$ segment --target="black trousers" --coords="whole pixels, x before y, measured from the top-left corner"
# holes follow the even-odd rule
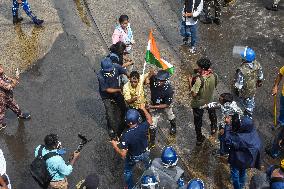
[[[202,123],[203,119],[204,109],[194,108],[193,109],[194,122],[196,134],[197,140],[201,140],[202,138],[202,132],[201,127],[202,129]],[[209,118],[211,122],[210,127],[211,125],[211,131],[215,130],[216,132],[217,126],[217,118],[215,109],[208,109]]]
[[[106,113],[107,125],[107,126],[110,131],[112,129],[119,137],[126,128],[125,118],[125,114],[127,109],[124,99],[122,95],[117,95],[115,98],[111,99],[103,99],[103,101],[105,108]]]
[[[205,15],[205,17],[210,18],[214,17],[213,16],[212,14],[211,16],[211,13],[210,9],[213,8],[215,9],[215,18],[220,18],[221,12],[221,0],[205,0],[204,3],[204,8],[203,8]]]

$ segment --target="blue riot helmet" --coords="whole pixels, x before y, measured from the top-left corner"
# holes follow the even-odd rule
[[[243,59],[247,61],[247,62],[251,62],[255,60],[255,51],[252,49],[248,47],[242,46],[234,46],[233,51],[233,55],[234,57],[238,57],[241,56],[242,58]]]
[[[158,187],[158,182],[157,178],[153,175],[153,176],[148,175],[144,175],[141,179],[141,189],[157,189]]]
[[[204,189],[205,187],[204,183],[201,179],[197,178],[198,179],[193,179],[189,181],[187,188],[188,189]]]
[[[104,72],[112,72],[114,70],[114,66],[111,59],[108,57],[104,58],[101,62],[101,68],[103,71]]]
[[[126,123],[131,125],[139,123],[140,119],[140,113],[135,109],[129,109],[126,113],[126,117],[125,119]]]
[[[156,81],[157,80],[164,81],[169,79],[170,77],[170,73],[164,70],[159,70],[157,74],[155,76]]]
[[[174,147],[165,147],[162,152],[161,157],[162,162],[165,166],[169,167],[172,166],[176,166],[176,165],[178,161],[177,153],[176,152],[173,148]]]

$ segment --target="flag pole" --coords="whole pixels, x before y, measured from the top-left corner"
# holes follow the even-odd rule
[[[144,62],[142,74],[142,78],[141,76],[139,83],[140,81],[140,86],[138,94],[139,98],[143,87],[144,82],[143,84],[144,80],[144,76],[145,74],[146,64],[147,64],[145,60]]]

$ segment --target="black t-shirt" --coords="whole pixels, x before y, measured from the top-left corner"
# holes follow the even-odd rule
[[[172,103],[173,97],[174,92],[171,85],[170,84],[166,84],[163,86],[157,86],[155,83],[155,78],[153,75],[150,79],[150,84],[151,96],[151,100],[154,105],[163,104],[171,105],[170,104]]]
[[[117,89],[120,88],[119,83],[119,75],[124,74],[126,74],[127,71],[120,66],[121,65],[115,64],[114,65],[115,69],[114,67],[113,76],[111,77],[106,77],[105,78],[104,73],[101,69],[100,72],[98,74],[99,87],[99,91],[102,99],[111,99],[115,98],[116,93],[111,94],[106,92],[105,90],[108,88],[113,88]]]
[[[150,124],[146,121],[137,125],[136,127],[127,129],[127,131],[122,135],[121,146],[122,149],[128,149],[128,155],[132,156],[136,156],[140,155],[145,151],[148,146],[148,140],[147,135]]]

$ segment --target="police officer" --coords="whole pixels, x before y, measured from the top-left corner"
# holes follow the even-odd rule
[[[170,75],[170,73],[164,70],[159,70],[157,74],[150,77],[150,82],[151,100],[152,104],[148,105],[147,108],[151,110],[152,110],[151,113],[153,117],[153,125],[150,130],[150,146],[154,146],[155,140],[155,138],[156,128],[161,115],[161,113],[166,113],[168,119],[171,125],[170,130],[170,134],[175,136],[176,132],[176,121],[175,116],[172,109],[172,104],[174,91],[169,81]]]
[[[39,19],[34,15],[30,9],[30,6],[27,0],[13,0],[12,15],[13,13],[13,24],[15,24],[20,22],[24,19],[21,17],[20,18],[18,14],[19,6],[20,5],[21,5],[23,9],[30,18],[31,18],[35,25],[41,25],[44,21]]]
[[[254,97],[255,97],[257,87],[260,87],[262,84],[263,76],[263,72],[262,67],[259,62],[258,63],[255,59],[255,53],[253,49],[246,47],[239,47],[239,54],[242,58],[242,60],[243,60],[241,65],[236,71],[235,86],[237,95],[240,97],[241,102],[245,109],[244,113],[250,116],[252,116],[255,105]],[[236,49],[235,53],[238,53]],[[233,48],[237,49],[236,47]]]
[[[6,124],[4,121],[5,113],[7,108],[11,109],[13,112],[17,114],[18,118],[23,119],[28,119],[31,117],[30,114],[26,113],[22,113],[22,112],[19,107],[19,106],[16,102],[13,96],[13,90],[19,82],[19,73],[17,69],[16,76],[17,77],[13,78],[9,77],[4,74],[4,70],[3,65],[0,64],[0,130],[6,128]]]
[[[161,157],[162,158],[155,158],[152,162],[151,167],[147,170],[145,171],[143,175],[146,175],[151,173],[153,175],[158,179],[159,183],[159,187],[162,188],[181,189],[186,188],[183,178],[184,170],[183,170],[178,166],[177,165],[178,159],[176,151],[171,147],[165,147],[162,152]]]
[[[189,181],[187,188],[188,189],[204,189],[205,187],[204,183],[201,179],[197,178],[198,179],[193,179]]]
[[[221,0],[204,0],[204,9],[203,9],[205,14],[204,17],[205,19],[201,21],[206,24],[211,24],[213,22],[217,24],[218,25],[222,24],[221,23],[220,19],[221,13]],[[211,10],[209,9],[214,8],[215,10],[215,16],[214,18],[211,14]]]
[[[121,148],[118,147],[117,141],[113,140],[111,142],[114,149],[124,160],[125,158],[124,176],[128,189],[133,189],[134,185],[132,177],[133,173],[133,168],[137,162],[142,161],[146,169],[150,167],[151,160],[149,156],[150,152],[148,150],[148,140],[147,136],[149,127],[152,123],[152,117],[146,109],[143,103],[140,108],[144,113],[147,121],[140,123],[141,118],[139,112],[135,109],[129,109],[126,114],[126,122],[129,128],[124,132],[122,136],[120,141],[121,145]]]
[[[109,133],[111,137],[115,137],[112,135],[115,135],[120,136],[125,128],[126,126],[124,122],[125,113],[127,109],[126,106],[123,96],[121,92],[122,92],[119,82],[119,77],[121,74],[128,75],[126,70],[121,67],[121,66],[117,64],[113,64],[110,58],[106,56],[101,62],[101,69],[97,75],[98,75],[99,87],[99,91],[103,102],[105,107],[107,122],[108,130],[109,128]],[[120,117],[119,124],[117,124],[117,111],[116,113],[117,107],[119,112]]]

